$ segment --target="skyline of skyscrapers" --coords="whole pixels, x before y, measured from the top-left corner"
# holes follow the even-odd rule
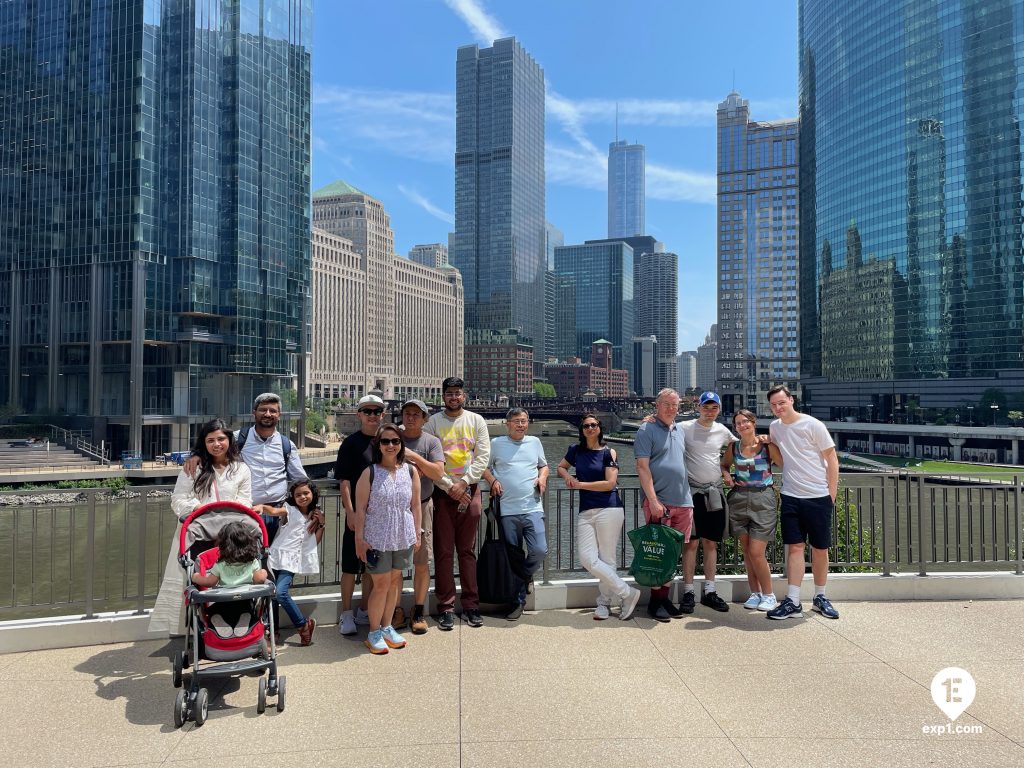
[[[645,222],[646,201],[645,196],[645,146],[641,144],[629,144],[626,140],[617,140],[609,144],[607,193],[608,197],[608,239],[639,236],[646,233]]]
[[[102,4],[0,3],[0,120],[3,151],[0,157],[0,348],[0,397],[22,413],[46,413],[119,449],[147,452],[189,447],[195,426],[218,415],[230,419],[250,412],[254,394],[294,387],[304,349],[309,275],[311,0],[226,0],[216,15],[194,5],[160,5],[142,0],[113,0]]]
[[[1010,0],[880,1],[855,5],[800,2],[799,61],[801,230],[800,237],[801,334],[804,394],[819,415],[835,417],[870,412],[890,418],[913,407],[954,408],[978,401],[986,390],[1018,391],[1024,387],[1024,223],[1021,198],[1024,146],[1020,125],[1024,115],[1024,5]],[[877,40],[889,40],[884,57],[878,55]]]
[[[717,109],[718,147],[718,293],[717,384],[727,413],[744,407],[761,414],[770,413],[765,393],[774,385],[786,385],[796,398],[800,397],[798,321],[798,145],[799,125],[798,120],[752,121],[748,101],[732,91]]]
[[[544,74],[538,63],[512,38],[504,38],[483,49],[476,45],[462,46],[457,51],[456,70],[455,228],[449,260],[462,273],[465,295],[465,323],[467,329],[502,331],[516,329],[534,348],[534,374],[541,375],[546,354],[545,311],[545,221]]]

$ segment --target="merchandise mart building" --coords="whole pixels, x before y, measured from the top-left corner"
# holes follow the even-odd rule
[[[311,0],[224,0],[210,16],[210,5],[136,0],[81,4],[8,2],[0,4],[0,356],[0,398],[18,413],[44,415],[51,421],[88,432],[117,450],[139,450],[145,455],[188,447],[198,425],[218,415],[238,424],[250,413],[255,393],[296,389],[308,313]]]
[[[1024,220],[1022,216],[1024,77],[1024,4],[1010,0],[871,1],[841,4],[800,2],[800,333],[803,395],[815,416],[896,419],[917,407],[957,409],[975,405],[990,387],[1010,394],[1024,388]]]

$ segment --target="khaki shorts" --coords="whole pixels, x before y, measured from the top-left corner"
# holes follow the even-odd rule
[[[409,569],[412,561],[412,555],[413,547],[396,551],[381,551],[376,566],[372,567],[366,565],[366,572],[375,575],[379,575],[386,574],[393,570],[402,571]]]
[[[433,499],[429,498],[425,501],[421,502],[421,518],[422,522],[421,545],[418,551],[414,549],[413,564],[417,567],[425,565],[429,565],[433,563]]]
[[[734,488],[728,496],[730,527],[735,538],[743,535],[766,542],[771,542],[775,540],[776,523],[778,518],[776,493],[773,486],[758,490],[741,490]]]

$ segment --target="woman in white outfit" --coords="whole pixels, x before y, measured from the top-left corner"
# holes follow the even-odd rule
[[[171,507],[178,519],[158,596],[150,620],[149,631],[184,635],[183,606],[184,572],[177,561],[181,523],[190,513],[200,506],[215,501],[233,501],[252,507],[250,470],[241,460],[232,432],[221,419],[214,419],[200,427],[192,452],[200,459],[199,469],[194,478],[189,476],[183,467],[179,474],[171,499]]]
[[[619,543],[624,521],[623,504],[616,489],[618,470],[615,452],[604,443],[601,424],[595,416],[587,414],[583,419],[579,428],[579,445],[569,445],[565,458],[559,463],[557,471],[569,488],[580,490],[580,510],[577,522],[577,538],[581,563],[586,570],[599,580],[599,594],[593,618],[597,620],[609,619],[611,603],[616,599],[623,601],[619,619],[627,620],[633,615],[640,596],[640,591],[628,585],[616,572],[616,550]],[[570,473],[569,468],[575,468],[575,478]]]

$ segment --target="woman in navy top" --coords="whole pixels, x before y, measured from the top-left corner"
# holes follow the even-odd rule
[[[624,509],[616,487],[618,471],[615,452],[604,444],[601,423],[593,414],[586,414],[579,428],[579,445],[569,445],[566,455],[556,469],[568,488],[580,491],[580,511],[577,521],[577,536],[581,565],[599,581],[599,594],[594,615],[594,620],[604,620],[610,617],[610,607],[615,600],[621,600],[620,619],[627,620],[633,615],[640,596],[640,591],[629,586],[617,573],[615,564],[616,550],[620,540],[624,521]],[[570,474],[569,468],[575,469],[575,477]]]

